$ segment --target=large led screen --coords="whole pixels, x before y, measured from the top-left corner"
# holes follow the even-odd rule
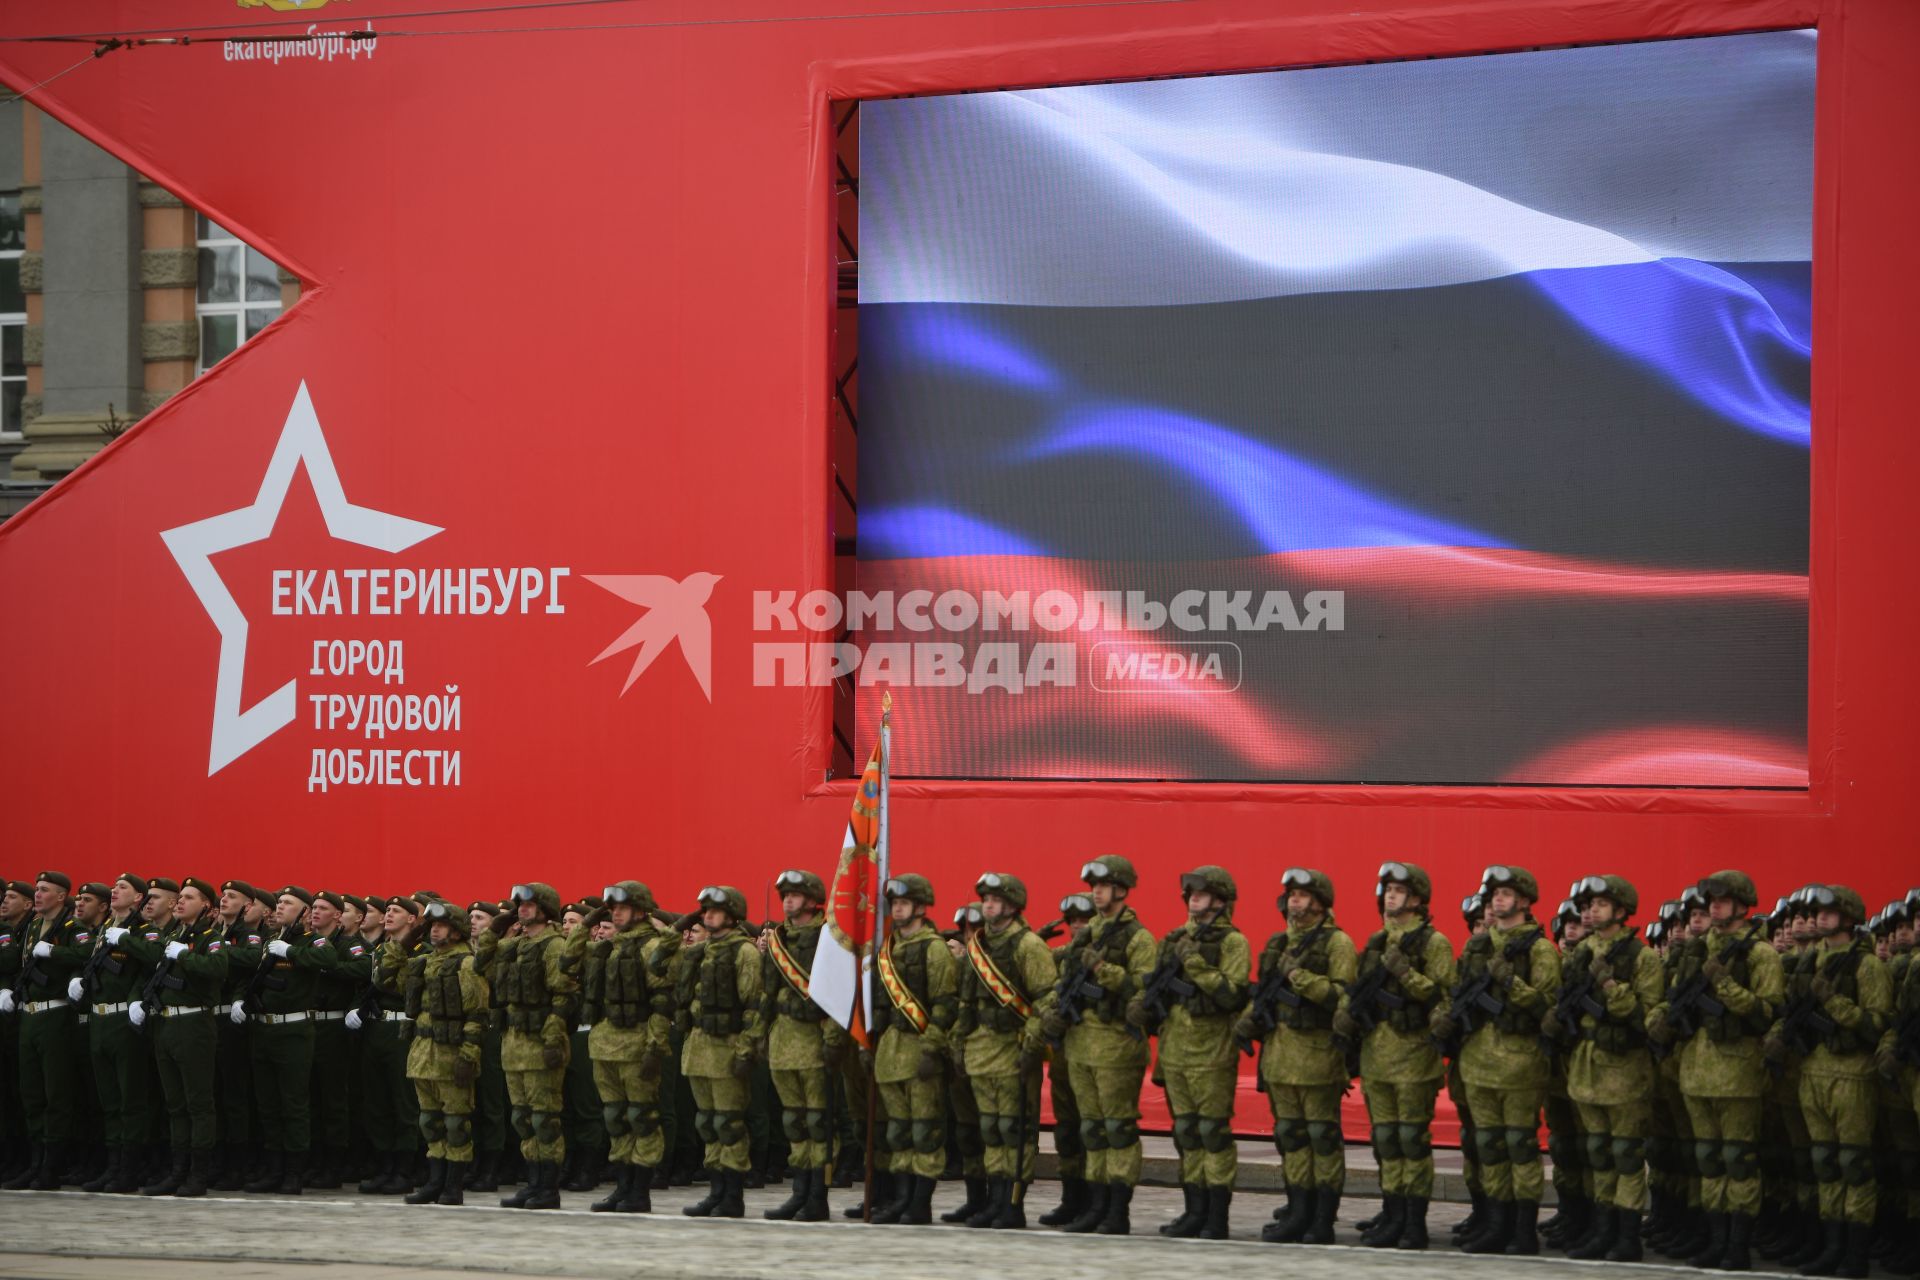
[[[862,732],[872,733],[881,688],[894,689],[898,773],[940,777],[1805,787],[1814,34],[1811,30],[1421,61],[866,102],[860,111],[857,591],[850,619]]]

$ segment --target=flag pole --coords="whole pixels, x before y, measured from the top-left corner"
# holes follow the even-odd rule
[[[889,831],[890,717],[892,701],[890,691],[883,691],[880,736],[880,784],[875,856],[875,905],[867,970],[877,965],[880,948],[884,945],[888,912],[885,882],[890,875],[889,856]],[[865,1172],[862,1219],[870,1224],[874,1210],[875,1134],[877,1123],[877,1084],[874,1078],[874,1061],[871,1051],[868,1056],[866,1079]],[[868,972],[861,972],[856,987],[857,1003],[869,985]]]

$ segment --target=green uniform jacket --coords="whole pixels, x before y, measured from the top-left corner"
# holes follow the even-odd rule
[[[1197,988],[1194,999],[1174,1006],[1158,1032],[1159,1067],[1186,1071],[1234,1068],[1238,1055],[1231,1030],[1247,999],[1252,959],[1250,944],[1229,918],[1224,917],[1196,932],[1204,947],[1180,962],[1184,977]],[[1156,956],[1156,967],[1194,928],[1191,923],[1173,929],[1161,940]],[[1217,951],[1217,959],[1209,956],[1209,951]]]
[[[1732,970],[1712,984],[1713,997],[1727,1008],[1719,1039],[1704,1025],[1681,1048],[1678,1081],[1683,1092],[1697,1097],[1756,1098],[1764,1096],[1768,1084],[1763,1049],[1765,1032],[1781,1008],[1785,994],[1784,972],[1778,955],[1752,925],[1731,934],[1711,929],[1704,937],[1690,941],[1682,951],[1666,995],[1696,977],[1706,959],[1719,957],[1737,943],[1752,940]],[[1665,995],[1648,1018],[1665,1018]],[[1746,983],[1738,982],[1739,968],[1746,969]]]
[[[1403,1026],[1391,1025],[1395,1011],[1381,1010],[1378,1022],[1362,1041],[1359,1056],[1361,1077],[1384,1084],[1410,1084],[1439,1079],[1444,1075],[1444,1061],[1428,1029],[1428,1015],[1433,1005],[1450,990],[1455,980],[1455,960],[1451,941],[1436,929],[1429,929],[1416,955],[1409,957],[1409,971],[1401,978],[1388,977],[1384,989],[1406,1000]],[[1390,921],[1370,939],[1360,956],[1358,973],[1363,979],[1380,963],[1385,946],[1397,946],[1405,953],[1407,937],[1430,923],[1417,918],[1406,922]],[[1342,1008],[1349,1003],[1343,992]]]
[[[1492,994],[1516,1015],[1527,1015],[1525,1029],[1502,1030],[1490,1019],[1479,1024],[1461,1047],[1460,1064],[1463,1080],[1469,1087],[1509,1089],[1546,1088],[1549,1079],[1549,1056],[1539,1049],[1538,1021],[1556,999],[1559,985],[1560,955],[1538,925],[1528,919],[1512,930],[1491,926],[1485,935],[1490,945],[1489,955],[1500,955],[1518,935],[1530,930],[1536,935],[1527,952],[1524,972],[1517,963],[1515,978],[1503,992],[1496,987]],[[1469,977],[1463,964],[1462,979]]]
[[[173,925],[163,934],[160,963],[165,964],[164,949],[166,943],[177,941],[186,943],[190,949],[171,963],[168,976],[182,981],[178,987],[163,976],[159,990],[159,1004],[166,1008],[210,1008],[219,1003],[230,962],[226,950],[225,928],[211,911],[206,911],[193,925]]]
[[[1125,1020],[1125,1006],[1141,990],[1155,968],[1158,949],[1150,931],[1140,924],[1134,910],[1125,906],[1112,918],[1096,915],[1080,938],[1068,946],[1063,968],[1077,959],[1091,967],[1089,975],[1107,994],[1101,1001],[1084,1006],[1082,1020],[1068,1028],[1062,1044],[1068,1058],[1090,1066],[1134,1066],[1146,1063],[1150,1048],[1144,1036],[1136,1036]]]
[[[11,988],[21,970],[22,953],[20,941],[30,916],[24,914],[18,922],[0,922],[0,987]]]
[[[929,1016],[925,1033],[916,1032],[897,1011],[891,1015],[874,1051],[874,1078],[877,1083],[897,1083],[914,1079],[922,1053],[945,1055],[947,1035],[956,1018],[957,971],[951,954],[937,931],[923,920],[912,937],[889,932],[886,943],[897,966],[925,965],[927,991],[918,993]],[[880,979],[877,968],[874,977],[876,1005],[882,1000]]]
[[[764,963],[765,1004],[762,1023],[768,1027],[767,1048],[768,1064],[772,1070],[808,1070],[823,1067],[829,1054],[837,1054],[846,1043],[846,1033],[809,997],[791,984],[769,955]],[[801,975],[809,975],[823,926],[784,923],[775,930]]]
[[[335,958],[333,966],[320,974],[317,984],[314,1009],[325,1011],[345,1011],[357,1007],[371,977],[373,961],[373,951],[358,933],[349,933],[337,927],[326,939]]]
[[[50,922],[36,915],[30,918],[21,936],[20,967],[22,981],[16,998],[21,1004],[67,998],[69,981],[84,965],[93,935],[91,929],[77,921],[66,908]],[[51,954],[36,961],[30,956],[33,949],[43,938],[51,945]],[[24,977],[29,965],[34,970],[30,981]]]
[[[477,1078],[490,1014],[491,999],[487,983],[477,974],[474,955],[465,944],[454,940],[426,955],[422,963],[407,966],[407,1007],[420,1007],[406,1065],[407,1078],[418,1080],[452,1081],[456,1061],[465,1057]],[[458,1043],[434,1037],[435,1016],[423,991],[430,984],[442,982],[450,972],[456,977],[461,1026]]]
[[[737,927],[682,952],[685,968],[682,977],[691,993],[681,1015],[688,1024],[683,1050],[682,1072],[688,1077],[717,1078],[731,1075],[734,1058],[756,1056],[764,1039],[762,958],[755,944]],[[733,978],[731,996],[717,988],[730,958]],[[724,1022],[738,1026],[738,1031],[713,1030]]]
[[[1346,988],[1357,977],[1357,952],[1351,939],[1329,913],[1319,924],[1303,930],[1289,929],[1271,938],[1261,954],[1255,985],[1287,959],[1299,963],[1286,984],[1304,1002],[1302,1010],[1280,1005],[1275,1027],[1268,1035],[1261,1053],[1261,1076],[1270,1085],[1301,1087],[1345,1085],[1349,1080],[1343,1047],[1335,1043],[1329,1020]],[[1323,948],[1325,972],[1306,959]]]
[[[1850,983],[1854,990],[1853,996],[1837,992],[1822,1002],[1822,1011],[1839,1027],[1866,1041],[1861,1051],[1836,1053],[1823,1042],[1806,1055],[1801,1064],[1802,1076],[1830,1078],[1867,1078],[1874,1072],[1873,1051],[1888,1024],[1893,1005],[1893,993],[1885,965],[1873,952],[1869,943],[1838,935],[1823,942],[1813,953],[1813,976],[1827,975],[1843,955],[1853,950],[1861,953]]]
[[[1616,1106],[1646,1099],[1654,1087],[1653,1059],[1645,1037],[1648,1014],[1664,999],[1665,967],[1659,954],[1643,945],[1630,959],[1617,961],[1602,985],[1597,982],[1590,993],[1605,1009],[1604,1019],[1584,1011],[1580,1016],[1580,1038],[1569,1057],[1567,1071],[1568,1096],[1574,1101],[1592,1106]],[[1598,955],[1602,960],[1632,934],[1623,928],[1614,928],[1604,935],[1592,936],[1575,947],[1565,960],[1566,982],[1580,980]],[[1603,1047],[1595,1040],[1596,1034],[1632,1042],[1621,1047]]]
[[[102,951],[106,953],[93,973],[88,994],[89,1002],[95,1006],[127,1003],[139,996],[148,971],[125,944],[133,937],[134,926],[141,924],[136,916],[131,913],[123,920],[111,920],[95,933],[88,963]],[[105,937],[111,928],[126,928],[128,932],[118,945],[109,944]]]
[[[248,1014],[283,1014],[313,1010],[321,974],[331,971],[337,964],[338,958],[330,941],[307,933],[296,927],[285,931],[284,938],[290,948],[286,956],[278,957],[266,951],[273,941],[282,937],[281,929],[268,928],[263,946],[264,960],[270,974],[248,1006]]]
[[[1000,921],[998,931],[989,923],[978,936],[1004,977],[1019,985],[1033,1012],[1016,1026],[1000,1026],[1018,1015],[1001,1004],[968,961],[960,987],[960,1012],[955,1031],[963,1038],[964,1066],[969,1077],[1018,1075],[1023,1052],[1038,1057],[1045,1046],[1038,1017],[1053,1000],[1058,970],[1052,950],[1032,931],[1022,916]]]
[[[637,916],[633,924],[607,941],[589,942],[582,971],[583,1019],[591,1024],[588,1042],[589,1057],[595,1061],[639,1062],[650,1046],[663,1053],[670,1049],[671,985],[656,974],[655,953],[669,935],[643,916]],[[632,1025],[621,1026],[611,1017],[608,1005],[610,966],[615,975],[614,989],[632,1009],[620,1019],[633,1018]]]
[[[239,919],[224,927],[224,953],[228,958],[228,969],[221,1000],[228,1003],[241,997],[264,956],[265,935],[270,931],[266,925],[249,923],[243,914]]]

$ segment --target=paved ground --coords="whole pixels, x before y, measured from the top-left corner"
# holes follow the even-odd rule
[[[989,1234],[957,1227],[871,1228],[852,1223],[788,1224],[759,1221],[758,1211],[785,1198],[776,1188],[747,1193],[748,1220],[706,1221],[681,1217],[677,1209],[704,1193],[698,1186],[654,1193],[656,1215],[615,1217],[584,1212],[591,1195],[565,1195],[561,1212],[500,1211],[493,1196],[473,1196],[467,1208],[407,1207],[394,1199],[312,1193],[299,1197],[240,1196],[183,1201],[78,1193],[0,1193],[0,1276],[55,1280],[136,1275],[146,1280],[471,1280],[475,1271],[536,1276],[640,1277],[644,1280],[830,1280],[870,1276],[904,1280],[956,1275],[962,1265],[955,1252],[966,1249],[997,1273],[1022,1272],[1052,1280],[1112,1280],[1116,1274],[1157,1275],[1196,1265],[1286,1269],[1293,1280],[1387,1280],[1575,1277],[1618,1264],[1575,1263],[1556,1256],[1533,1259],[1469,1258],[1444,1247],[1422,1255],[1354,1248],[1275,1247],[1258,1243],[1257,1232],[1280,1200],[1260,1193],[1235,1197],[1233,1242],[1172,1241],[1153,1230],[1180,1210],[1179,1192],[1145,1187],[1135,1197],[1135,1237],[1068,1236],[1043,1229]],[[1340,1239],[1353,1241],[1352,1222],[1377,1206],[1356,1198],[1342,1204]],[[1438,1240],[1465,1208],[1436,1204],[1431,1219]],[[1057,1201],[1055,1184],[1036,1185],[1030,1215]],[[940,1185],[936,1210],[958,1204],[964,1188],[954,1183]],[[1632,1270],[1698,1276],[1692,1269],[1648,1265]],[[834,1192],[835,1210],[854,1201],[850,1193]]]

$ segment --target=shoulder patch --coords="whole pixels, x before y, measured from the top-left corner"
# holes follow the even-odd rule
[[[145,932],[144,938],[150,942],[155,942],[159,940],[160,932],[154,929],[150,929]]]
[[[224,939],[214,939],[209,942],[208,949],[209,953],[215,952],[224,948],[227,944]]]
[[[327,948],[329,945],[329,940],[324,937],[316,937],[313,941],[313,945],[318,948]]]
[[[92,936],[90,932],[82,931],[76,933],[73,940],[75,944],[83,944],[91,940]]]
[[[365,947],[360,944],[355,944],[349,949],[349,953],[353,956],[357,957],[365,953]]]
[[[261,935],[257,934],[249,934],[247,937],[248,944],[256,946],[260,945],[262,940]]]

